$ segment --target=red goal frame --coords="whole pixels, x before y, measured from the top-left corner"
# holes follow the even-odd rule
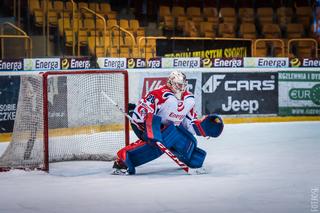
[[[43,73],[43,109],[44,129],[44,133],[43,131],[44,137],[44,166],[43,170],[45,171],[49,171],[49,149],[48,142],[49,144],[48,122],[48,110],[48,76],[50,75],[73,74],[85,74],[106,73],[121,73],[124,75],[124,79],[125,103],[125,111],[128,112],[128,74],[126,70],[88,70],[84,71],[57,71],[53,72],[51,71]],[[125,117],[125,145],[129,145],[129,122],[128,118]]]
[[[42,90],[43,95],[42,99],[43,103],[43,147],[44,156],[43,161],[43,166],[38,167],[32,169],[42,170],[48,172],[49,170],[49,132],[48,128],[49,128],[48,104],[48,77],[55,75],[61,75],[66,74],[64,75],[81,74],[96,74],[103,73],[101,74],[112,73],[117,73],[123,75],[124,82],[124,108],[125,112],[128,112],[128,102],[129,102],[128,98],[129,94],[128,89],[129,91],[128,82],[128,72],[125,70],[76,70],[74,71],[55,71],[41,72],[38,74],[42,76],[42,80],[43,86],[42,84],[43,92]],[[125,117],[124,122],[125,120],[124,126],[125,136],[124,134],[125,141],[125,145],[129,145],[129,120]],[[0,167],[0,172],[7,171],[11,170],[13,168],[5,167]],[[16,168],[14,169],[22,169],[27,170],[30,168],[26,168],[22,167]]]

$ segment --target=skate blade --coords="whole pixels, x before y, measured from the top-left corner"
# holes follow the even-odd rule
[[[199,168],[197,168],[195,169],[189,168],[188,174],[195,175],[199,175],[208,174],[208,171],[203,167]]]
[[[120,169],[113,169],[113,172],[112,170],[111,175],[122,175],[123,176],[128,175],[130,174],[126,171],[128,170]]]

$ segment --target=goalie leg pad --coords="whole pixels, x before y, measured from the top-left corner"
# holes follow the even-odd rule
[[[205,159],[206,155],[206,152],[203,150],[197,147],[196,147],[191,155],[190,159],[189,160],[184,162],[186,164],[191,168],[201,168]]]
[[[162,137],[163,141],[162,142],[165,147],[169,149],[170,148],[177,142],[180,140],[179,135],[179,133],[176,126],[172,123],[164,129],[162,133]]]
[[[144,123],[145,129],[143,136],[144,140],[153,142],[158,141],[162,142],[161,126],[161,117],[158,116],[151,113],[148,113],[146,116],[145,125]]]
[[[141,140],[139,140],[127,146],[118,151],[117,155],[119,159],[120,159],[125,163],[128,168],[129,175],[130,174],[135,174],[135,167],[136,167],[151,161],[157,158],[163,154],[163,153],[155,144],[151,144]]]
[[[156,141],[162,141],[161,133],[160,128],[161,130],[161,118],[158,116],[151,114],[147,114],[146,120],[144,124],[143,122],[143,128],[140,127],[139,124],[131,123],[132,130],[133,130],[136,135],[140,140],[147,141],[155,142]]]
[[[185,129],[182,127],[176,127],[174,125],[170,133],[171,134],[164,134],[162,135],[164,144],[167,148],[171,148],[180,160],[184,160],[188,161],[189,160],[194,149],[197,145],[197,142],[194,136]]]

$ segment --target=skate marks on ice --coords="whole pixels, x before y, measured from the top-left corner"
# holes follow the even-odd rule
[[[91,162],[81,161],[77,161],[75,162],[66,162],[54,163],[50,164],[50,171],[49,175],[56,176],[66,177],[89,176],[118,176],[113,174],[112,173],[112,168],[113,162],[107,162],[95,161]],[[191,169],[190,175],[180,168],[173,165],[162,164],[158,162],[158,163],[147,164],[136,168],[136,173],[134,176],[177,176],[200,175],[208,175],[211,171],[211,166],[205,165],[207,166],[197,169]]]
[[[53,176],[69,177],[86,176],[103,176],[107,175],[111,172],[112,162],[96,161],[74,161],[70,162],[66,162],[52,163],[50,165],[50,170],[49,174]]]

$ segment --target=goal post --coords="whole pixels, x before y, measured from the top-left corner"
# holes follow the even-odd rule
[[[122,108],[128,111],[128,76],[127,71],[86,70],[88,71],[66,71],[46,72],[38,74],[21,75],[18,103],[12,138],[7,148],[0,158],[0,171],[6,171],[12,169],[37,169],[49,171],[49,163],[54,162],[76,160],[103,160],[107,161],[114,160],[119,149],[129,144],[129,122],[127,118],[114,107],[101,93],[104,92],[117,101]]]

